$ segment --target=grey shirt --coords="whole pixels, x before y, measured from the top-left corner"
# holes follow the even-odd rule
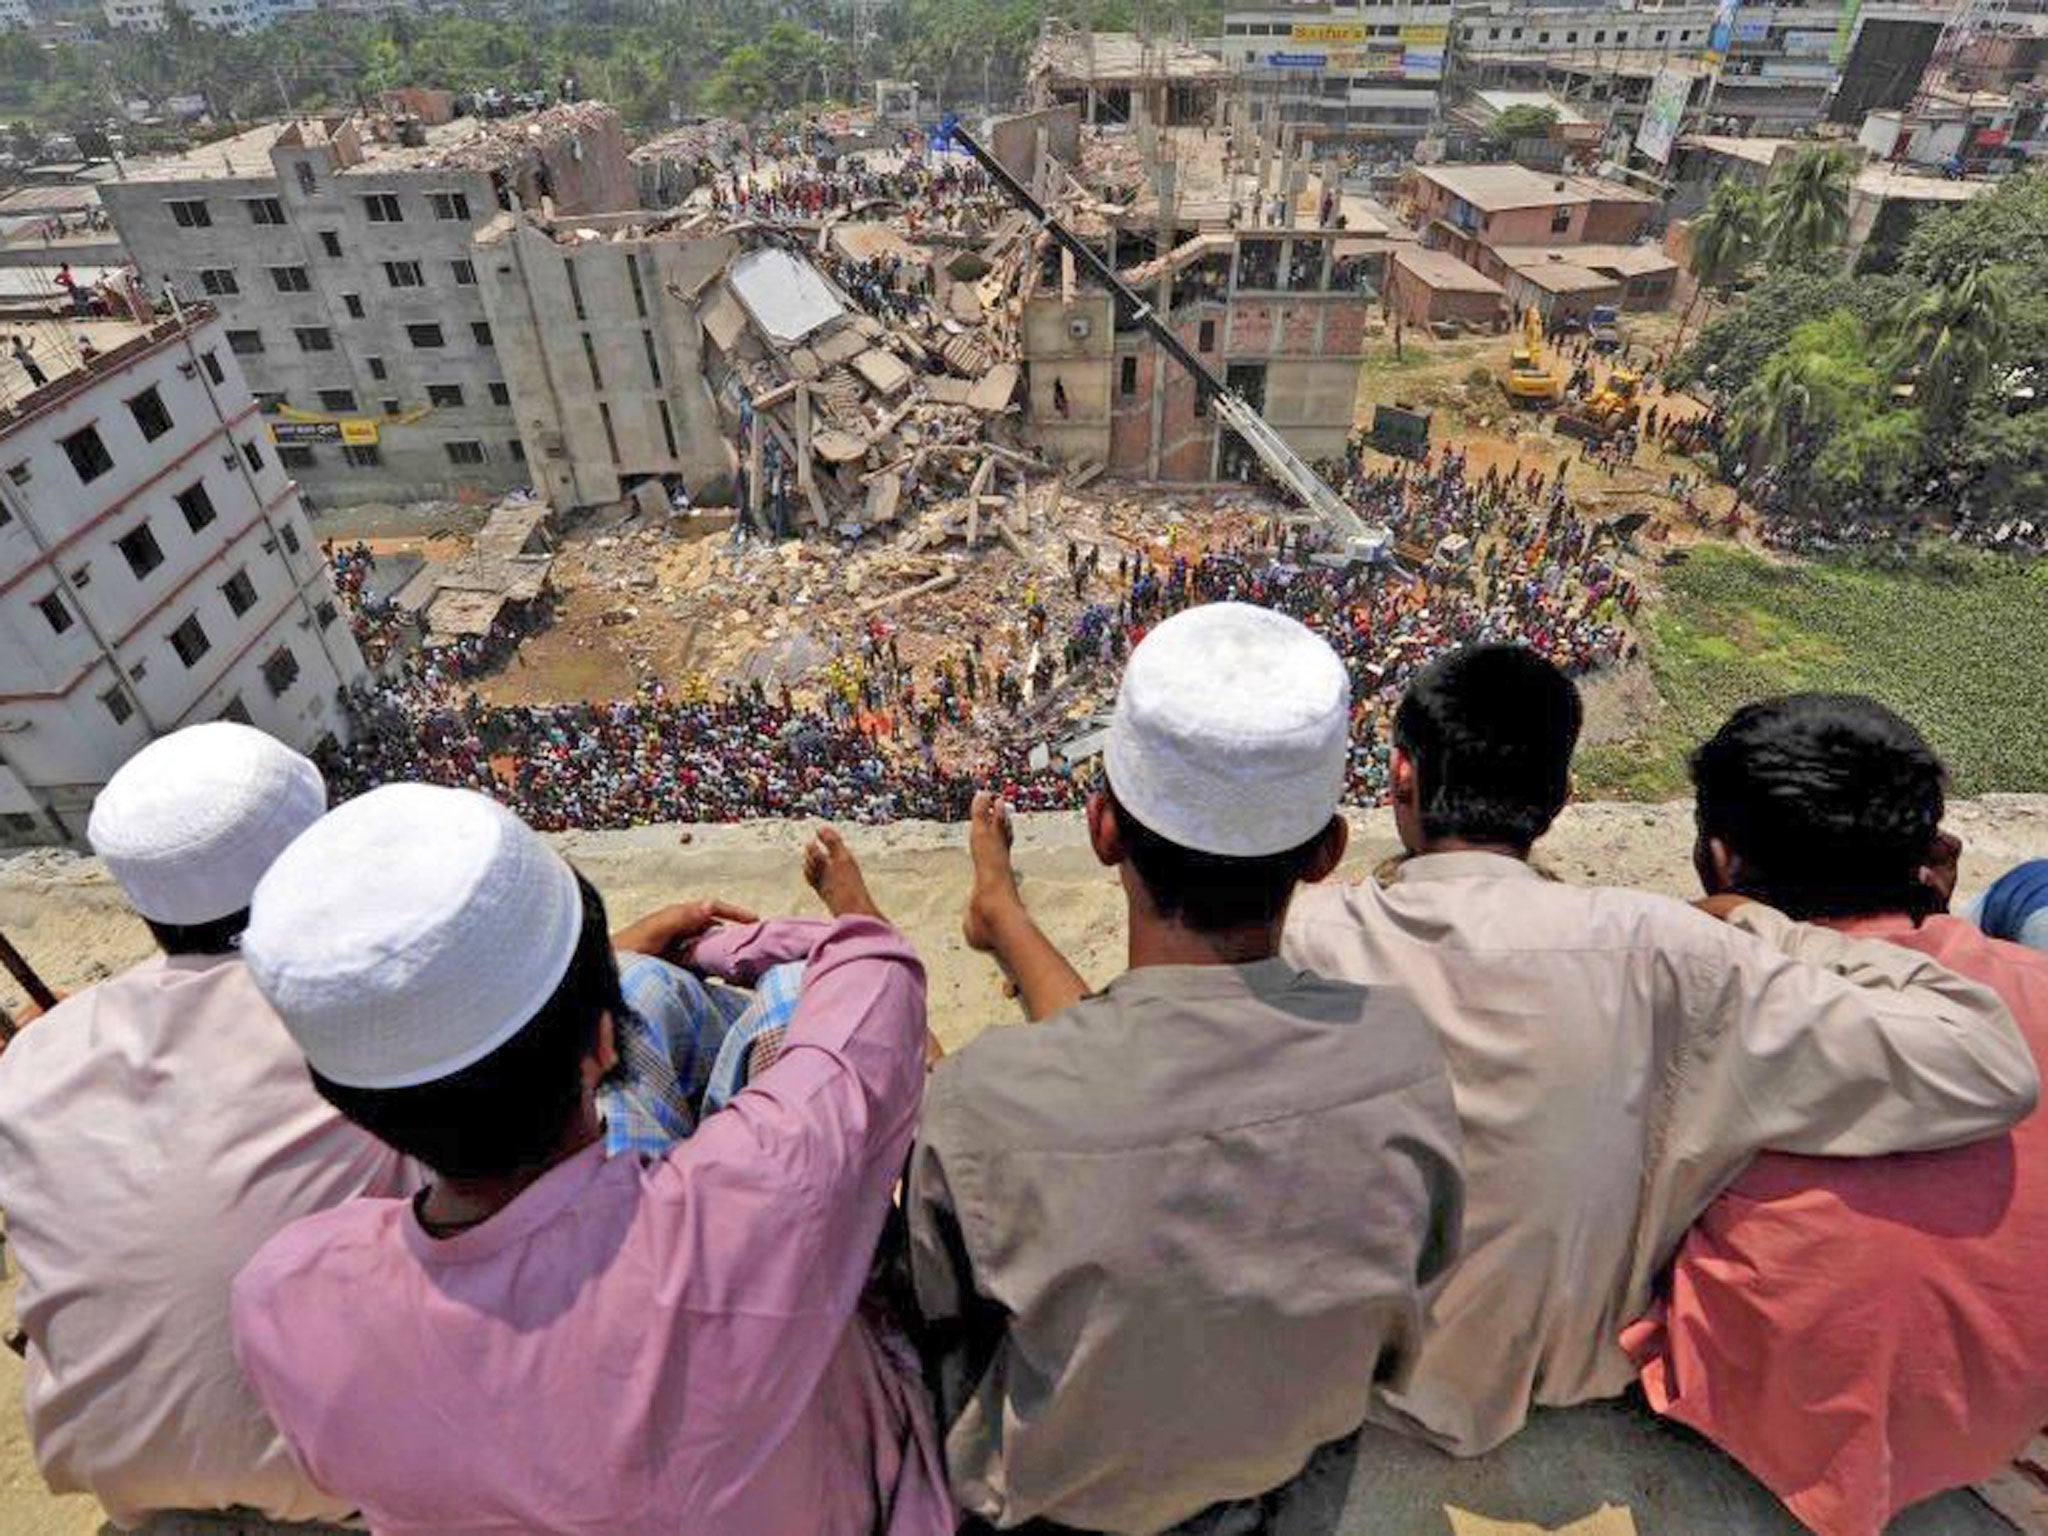
[[[1426,1287],[1451,1261],[1463,1197],[1455,1103],[1439,1046],[1416,1006],[1398,991],[1333,982],[1273,960],[1242,967],[1161,967],[1136,970],[1041,1025],[993,1030],[941,1065],[930,1083],[908,1191],[913,1279],[929,1326],[954,1494],[967,1509],[1006,1527],[1037,1516],[1096,1531],[1154,1533],[1219,1501],[1260,1495],[1296,1474],[1316,1446],[1357,1428],[1377,1380],[1402,1378],[1418,1337]]]

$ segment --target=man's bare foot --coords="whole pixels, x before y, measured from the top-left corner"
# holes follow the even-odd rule
[[[1013,832],[1008,806],[994,793],[983,791],[973,797],[968,824],[968,844],[973,870],[972,888],[963,919],[963,937],[971,949],[990,953],[995,945],[995,926],[998,916],[1022,904],[1011,859]]]
[[[803,864],[806,881],[819,896],[832,916],[864,915],[887,921],[869,892],[857,859],[835,828],[822,826],[805,850]]]

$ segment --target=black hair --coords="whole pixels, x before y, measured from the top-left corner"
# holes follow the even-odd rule
[[[1569,796],[1570,766],[1584,716],[1576,687],[1553,663],[1523,645],[1483,644],[1448,652],[1415,675],[1395,713],[1392,741],[1414,764],[1421,829],[1428,839],[1455,838],[1527,851],[1549,828]]]
[[[1904,911],[1917,918],[1938,908],[1941,899],[1919,878],[1944,814],[1945,767],[1912,724],[1873,699],[1859,695],[1807,693],[1780,697],[1740,708],[1690,759],[1701,837],[1719,839],[1742,861],[1741,890],[1797,919]]]
[[[1105,780],[1105,799],[1117,822],[1124,851],[1160,916],[1197,932],[1212,933],[1276,922],[1284,915],[1296,886],[1306,878],[1330,829],[1330,823],[1302,845],[1274,856],[1232,857],[1194,851],[1173,843],[1145,826],[1120,803]]]
[[[170,924],[145,917],[144,922],[161,950],[168,956],[198,956],[228,954],[239,949],[240,939],[249,922],[251,909],[245,908],[215,920],[193,924]]]
[[[559,1148],[582,1104],[581,1063],[596,1049],[602,1015],[622,1016],[624,1004],[603,902],[594,888],[578,875],[583,911],[582,929],[565,974],[548,1000],[517,1033],[482,1059],[445,1078],[411,1087],[372,1090],[339,1085],[313,1073],[314,1086],[337,1110],[378,1139],[446,1177],[498,1177],[543,1167]]]

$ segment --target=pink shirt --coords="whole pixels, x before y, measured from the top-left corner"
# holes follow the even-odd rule
[[[486,1223],[446,1239],[428,1237],[406,1201],[364,1201],[292,1227],[260,1252],[235,1282],[233,1309],[238,1351],[250,1380],[316,1481],[359,1504],[374,1530],[392,1536],[839,1536],[937,1536],[955,1523],[917,1371],[856,1314],[860,1295],[910,1141],[923,1090],[924,977],[907,941],[873,918],[779,922],[720,931],[699,947],[698,968],[742,983],[782,960],[810,959],[783,1055],[769,1071],[664,1158],[603,1158],[595,1147],[557,1166]]]
[[[1878,1536],[1896,1512],[1922,1499],[1991,1475],[2048,1422],[2048,1308],[2041,1287],[2048,1270],[2048,1114],[2038,1111],[2007,1134],[1946,1151],[1852,1160],[1765,1154],[1708,1208],[1677,1253],[1667,1300],[1623,1334],[1653,1407],[1707,1435],[1746,1466],[1821,1536]],[[1959,919],[1886,917],[1833,924],[1859,937],[1882,937],[1927,955],[2002,996],[2040,1062],[2048,1066],[2048,956],[1988,937]]]

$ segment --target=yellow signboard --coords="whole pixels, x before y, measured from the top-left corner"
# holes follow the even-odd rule
[[[355,446],[373,446],[379,442],[379,422],[373,418],[333,418],[285,409],[269,425],[269,434],[273,443],[284,445],[339,444]]]
[[[1351,43],[1362,42],[1368,33],[1364,25],[1350,23],[1296,23],[1291,26],[1290,41],[1297,43]]]
[[[1448,26],[1443,24],[1402,25],[1399,35],[1401,43],[1411,45],[1444,45],[1448,39]]]

